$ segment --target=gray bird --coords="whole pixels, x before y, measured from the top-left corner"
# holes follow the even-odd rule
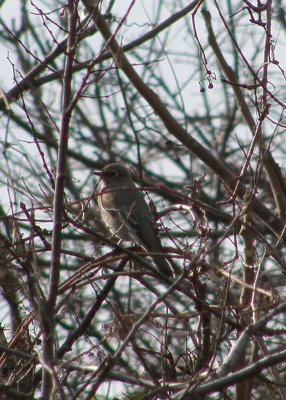
[[[122,165],[117,163],[112,163],[103,168],[100,176],[97,200],[102,219],[104,223],[114,237],[123,241],[131,241],[138,244],[146,250],[150,254],[159,270],[168,277],[172,275],[172,271],[164,256],[161,243],[152,223],[152,217],[148,206],[141,191],[134,183],[129,169]]]

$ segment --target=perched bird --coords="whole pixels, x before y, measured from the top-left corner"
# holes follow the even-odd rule
[[[95,175],[100,175],[97,200],[102,219],[104,223],[114,237],[123,241],[131,241],[138,244],[146,250],[150,254],[159,270],[168,277],[172,275],[172,271],[163,254],[162,246],[159,238],[154,228],[150,211],[148,206],[140,189],[135,184],[132,179],[130,170],[121,164],[113,163],[104,167],[101,173]]]

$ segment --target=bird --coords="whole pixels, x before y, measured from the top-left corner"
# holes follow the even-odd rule
[[[99,178],[97,193],[97,201],[102,220],[104,224],[110,232],[112,236],[121,241],[128,241],[138,244],[149,253],[160,272],[169,278],[174,274],[163,253],[162,244],[153,224],[151,213],[142,193],[142,189],[138,188],[132,178],[130,169],[124,165],[119,163],[112,163],[105,166],[100,173],[94,172]]]

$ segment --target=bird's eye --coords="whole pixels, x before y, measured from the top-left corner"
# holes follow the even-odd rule
[[[116,176],[118,175],[117,171],[110,171],[110,175],[115,177]]]

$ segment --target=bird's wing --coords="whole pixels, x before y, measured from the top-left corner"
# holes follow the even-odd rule
[[[110,196],[104,193],[104,190],[99,196],[98,200],[100,203],[102,208],[106,213],[105,218],[105,222],[113,233],[115,235],[122,239],[132,241],[138,243],[144,247],[143,243],[140,239],[140,218],[137,218],[138,214],[137,215],[138,210],[146,208],[142,204],[142,199],[138,197],[136,192],[128,191],[121,191],[121,196]],[[126,198],[126,193],[129,196]],[[144,198],[143,201],[145,203]]]
[[[121,196],[108,196],[103,193],[100,197],[101,205],[106,214],[105,222],[109,227],[113,227],[111,230],[113,234],[121,239],[132,241],[139,244],[148,252],[149,252],[158,254],[152,256],[157,266],[161,272],[168,276],[172,276],[172,272],[168,263],[163,255],[159,255],[162,253],[162,248],[160,240],[155,231],[152,221],[152,217],[148,206],[142,194],[131,190],[123,195],[124,190],[121,192]]]

